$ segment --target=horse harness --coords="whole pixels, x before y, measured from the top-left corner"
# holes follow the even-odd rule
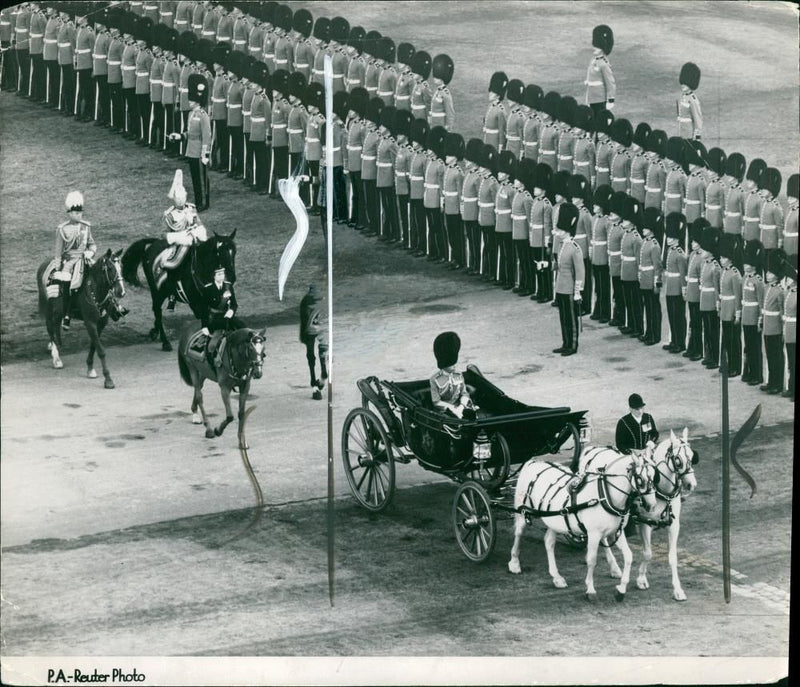
[[[119,305],[113,294],[113,285],[118,282],[122,282],[122,277],[117,273],[113,280],[108,274],[109,263],[116,273],[117,271],[112,261],[107,260],[105,256],[101,258],[102,268],[102,273],[107,283],[106,294],[99,302],[93,289],[89,288],[93,281],[93,274],[87,273],[85,277],[86,288],[86,297],[88,301],[97,311],[100,317],[105,317],[108,313],[116,321],[126,313]]]
[[[240,385],[246,382],[252,376],[256,362],[248,356],[247,360],[249,364],[247,368],[243,373],[237,370],[231,351],[232,347],[226,339],[225,351],[223,351],[223,358],[227,358],[228,367],[230,371],[225,370],[225,374],[232,380],[237,381],[233,386],[234,389],[240,389]],[[248,349],[253,340],[252,338],[247,341]],[[218,373],[223,371],[223,367],[221,364]],[[221,340],[218,345],[222,344]]]
[[[676,456],[671,443],[663,459],[654,465],[656,473],[659,477],[655,486],[655,492],[656,498],[666,503],[665,507],[658,519],[650,518],[641,514],[636,510],[632,511],[632,516],[637,523],[647,525],[656,530],[671,526],[675,518],[672,506],[673,501],[681,495],[682,491],[681,477],[694,472],[690,461],[687,461],[687,468],[681,473],[675,462]],[[658,468],[663,463],[668,463],[671,469],[676,474],[675,483],[665,477],[664,473],[660,472]],[[669,494],[660,491],[661,479],[668,480],[673,487]]]

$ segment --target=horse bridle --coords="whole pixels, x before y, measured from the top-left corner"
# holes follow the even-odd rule
[[[234,374],[232,376],[238,379],[244,380],[254,375],[256,371],[260,371],[264,359],[267,353],[262,349],[259,353],[256,348],[256,344],[265,342],[265,337],[259,334],[253,334],[247,341],[242,344],[246,349],[245,357],[249,364],[247,368],[244,372],[240,373],[236,367],[231,355],[230,347],[228,350],[228,358],[231,369]],[[255,377],[259,378],[260,374]]]
[[[117,269],[117,265],[120,261],[120,257],[112,255],[110,259],[104,255],[100,260],[103,277],[106,283],[106,296],[97,304],[100,309],[108,300],[115,302],[115,298],[113,294],[113,288],[116,283],[123,283],[123,278],[119,269]],[[114,274],[113,279],[108,272],[109,268],[113,270]]]
[[[680,455],[682,449],[689,449],[688,444],[680,439],[679,449],[675,452],[671,442],[663,459],[654,465],[656,470],[659,475],[659,481],[656,487],[656,491],[657,495],[666,500],[672,500],[680,494],[682,489],[682,479],[685,475],[694,473],[691,461],[691,458],[685,458]],[[658,471],[658,466],[663,463],[667,464],[674,473],[676,477],[674,482]],[[672,490],[668,493],[662,491],[657,487],[660,487],[662,478],[667,481],[672,485]]]

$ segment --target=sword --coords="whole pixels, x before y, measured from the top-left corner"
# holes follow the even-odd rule
[[[155,104],[151,102],[150,114],[148,126],[148,132],[147,139],[148,145],[152,145],[152,128],[153,128],[155,113],[154,115]]]
[[[28,96],[30,97],[32,93],[33,77],[33,60],[30,56],[28,80]]]
[[[76,73],[76,82],[75,95],[74,102],[73,115],[78,115],[78,103],[80,91],[80,79]]]
[[[100,91],[99,86],[99,82],[95,82],[95,87],[94,120],[96,121],[98,120],[99,108]]]

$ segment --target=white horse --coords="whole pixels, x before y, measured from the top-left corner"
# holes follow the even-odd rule
[[[684,428],[679,439],[671,429],[669,439],[660,442],[650,459],[656,468],[655,485],[656,507],[648,517],[634,517],[643,545],[643,560],[640,565],[636,582],[638,588],[644,590],[650,587],[646,576],[648,565],[652,558],[651,537],[653,528],[667,527],[669,548],[668,559],[672,574],[673,598],[678,601],[685,601],[687,597],[681,585],[678,574],[677,543],[680,529],[681,497],[683,491],[690,492],[697,488],[693,467],[698,461],[697,453],[691,448],[688,438],[688,429]]]
[[[644,508],[649,511],[655,506],[654,485],[655,467],[640,455],[626,455],[609,448],[585,448],[581,456],[583,479],[576,489],[572,490],[568,487],[575,474],[565,466],[550,462],[531,460],[523,466],[518,479],[515,492],[514,541],[508,566],[510,573],[521,574],[519,558],[520,539],[528,517],[540,518],[547,528],[544,539],[550,574],[556,588],[567,588],[567,582],[558,572],[554,552],[557,533],[587,538],[586,599],[595,602],[597,597],[593,581],[599,543],[605,538],[616,536],[616,544],[622,553],[625,567],[621,572],[612,555],[607,550],[607,558],[612,566],[612,576],[621,578],[616,590],[616,598],[621,601],[626,593],[632,562],[632,554],[622,531],[632,500],[642,499]]]

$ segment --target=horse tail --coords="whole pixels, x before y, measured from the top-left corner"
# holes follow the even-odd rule
[[[184,355],[181,348],[178,353],[178,360],[180,375],[183,381],[189,386],[193,386],[191,375],[188,364]]]
[[[40,316],[47,316],[47,297],[45,287],[43,281],[44,273],[50,261],[44,261],[37,270],[36,276],[38,296],[38,311]]]
[[[121,259],[123,279],[134,286],[141,286],[138,271],[139,265],[144,266],[144,262],[146,255],[146,250],[158,240],[154,238],[143,238],[135,242],[126,250]]]

